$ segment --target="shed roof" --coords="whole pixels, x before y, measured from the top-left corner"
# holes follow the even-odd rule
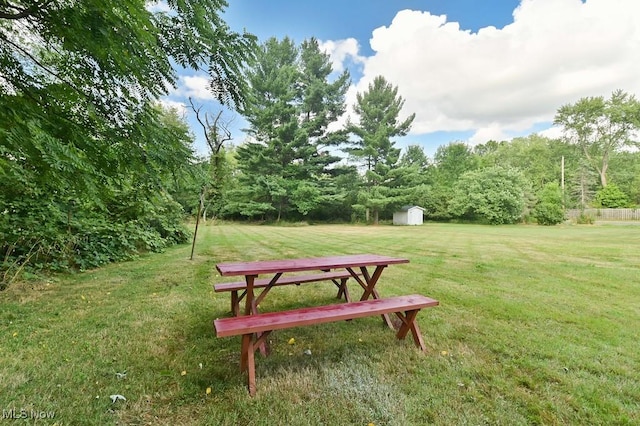
[[[421,207],[417,206],[409,205],[404,205],[406,206],[402,206],[399,211],[408,211],[412,209],[418,209],[422,211],[425,211],[425,209]]]

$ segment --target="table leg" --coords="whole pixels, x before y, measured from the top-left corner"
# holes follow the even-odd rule
[[[364,292],[360,300],[362,301],[367,300],[370,298],[376,299],[380,299],[380,296],[378,292],[375,287],[380,277],[382,272],[387,265],[380,265],[376,267],[373,275],[370,275],[368,270],[365,266],[360,268],[365,281],[364,286],[360,279],[360,284],[363,285]],[[394,329],[393,324],[388,314],[383,314],[382,317],[383,321],[389,328]]]
[[[249,341],[247,349],[248,350],[247,354],[248,374],[248,387],[250,396],[254,396],[256,392],[255,375],[255,351],[253,343],[253,339],[252,335],[248,335],[249,337]]]
[[[338,300],[344,297],[346,302],[350,302],[351,301],[351,297],[350,297],[347,284],[348,278],[341,278],[339,283],[335,280],[333,280],[335,285],[337,286],[339,290],[337,296]]]
[[[246,281],[245,308],[244,315],[249,315],[253,314],[256,308],[255,302],[254,289],[254,281],[257,276],[253,275],[248,275],[245,277]]]
[[[426,351],[426,347],[418,326],[416,319],[419,309],[408,311],[403,314],[399,312],[395,314],[402,320],[402,325],[399,329],[397,333],[397,338],[401,340],[405,338],[409,331],[411,331],[414,342],[424,353]]]
[[[247,383],[250,396],[255,396],[256,390],[255,354],[256,348],[262,345],[271,331],[266,331],[259,336],[252,334],[246,334],[242,335],[241,360],[240,366],[242,372],[247,372]]]
[[[244,315],[254,315],[258,313],[257,306],[257,300],[254,293],[254,281],[257,276],[255,275],[245,275],[246,284],[245,299],[245,304]],[[263,356],[268,356],[268,350],[263,340],[260,346],[260,351]],[[252,351],[251,357],[254,356]]]

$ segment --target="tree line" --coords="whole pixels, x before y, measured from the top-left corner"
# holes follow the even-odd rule
[[[22,273],[43,270],[85,269],[188,241],[192,233],[184,226],[184,218],[199,213],[219,219],[261,221],[376,222],[389,219],[395,209],[406,204],[421,205],[429,219],[477,221],[496,224],[533,220],[545,224],[557,223],[565,207],[596,205],[612,207],[640,204],[638,153],[631,150],[638,127],[638,103],[633,96],[617,90],[609,99],[594,96],[560,108],[554,120],[565,129],[566,138],[554,140],[535,135],[510,141],[492,141],[473,147],[457,140],[440,147],[430,159],[419,145],[400,150],[398,140],[409,132],[415,115],[403,111],[404,103],[397,86],[378,75],[358,97],[352,111],[347,111],[345,96],[351,82],[349,72],[336,73],[314,37],[297,44],[290,39],[270,39],[260,45],[252,34],[232,32],[220,16],[227,3],[222,0],[167,1],[168,11],[148,9],[143,0],[64,2],[60,1],[16,0],[0,4],[0,256],[0,288]],[[178,82],[174,65],[210,73],[210,89],[220,104],[239,112],[249,124],[247,141],[237,146],[228,145],[229,133],[219,118],[201,120],[211,149],[208,158],[197,158],[193,151],[194,136],[182,116],[157,102]],[[345,112],[352,118],[345,123],[339,123]],[[564,182],[559,178],[564,157]]]
[[[396,146],[400,138],[409,132],[415,114],[403,114],[404,99],[398,95],[398,88],[381,76],[376,77],[362,93],[358,93],[353,111],[346,111],[345,96],[350,79],[348,72],[333,73],[329,56],[320,50],[317,40],[312,38],[297,45],[290,39],[279,40],[272,38],[260,46],[256,60],[247,72],[248,101],[240,113],[249,121],[248,140],[237,146],[225,146],[199,165],[215,190],[207,200],[207,216],[230,220],[345,222],[376,222],[391,219],[394,210],[408,204],[424,207],[426,219],[471,221],[495,224],[533,222],[548,225],[563,222],[565,208],[608,207],[630,207],[640,204],[640,163],[637,151],[637,132],[640,128],[640,104],[633,96],[619,90],[612,93],[610,98],[590,97],[559,107],[553,121],[564,130],[563,138],[553,139],[535,134],[510,141],[490,141],[473,147],[458,140],[439,147],[431,159],[418,144],[402,150]],[[340,126],[339,119],[346,112],[351,112],[354,120]],[[184,194],[197,192],[194,188],[184,187]],[[216,133],[205,126],[205,132]]]

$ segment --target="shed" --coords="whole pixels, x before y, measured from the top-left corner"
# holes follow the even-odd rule
[[[398,211],[394,212],[393,217],[393,225],[423,225],[423,214],[425,210],[424,208],[417,206],[404,206]]]

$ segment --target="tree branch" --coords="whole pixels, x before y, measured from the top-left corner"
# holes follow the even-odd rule
[[[0,19],[13,20],[17,20],[25,18],[33,15],[37,10],[45,8],[49,4],[54,0],[48,0],[40,4],[36,2],[31,6],[27,8],[21,8],[17,6],[12,5],[5,1],[3,1],[3,6],[6,10],[0,10]],[[11,10],[16,11],[12,13],[8,11]]]
[[[196,108],[190,96],[189,101],[192,109],[196,115],[196,119],[203,128],[205,139],[211,150],[212,154],[218,154],[224,143],[232,139],[230,130],[228,129],[226,125],[219,125],[219,124],[223,110],[219,111],[212,124],[209,122],[209,117],[205,112],[204,117],[204,123],[200,114],[202,107]],[[218,133],[221,128],[224,134]]]
[[[60,75],[43,64],[31,54],[20,46],[15,43],[7,38],[3,37],[2,39],[10,45],[23,54],[36,64],[40,68],[60,81],[64,83],[70,87],[75,91],[93,103],[93,99],[86,93],[77,87],[71,82],[67,80]]]

